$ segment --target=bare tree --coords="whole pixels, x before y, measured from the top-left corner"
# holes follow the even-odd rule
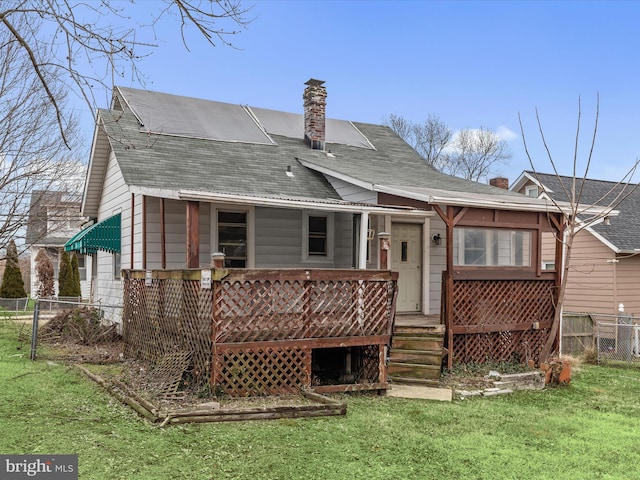
[[[41,94],[41,84],[31,73],[31,64],[20,45],[8,32],[0,30],[0,249],[5,248],[10,240],[16,240],[21,245],[30,208],[38,204],[32,202],[32,192],[67,189],[69,180],[78,176],[78,170],[82,171],[85,166],[71,158],[69,150],[57,133],[61,127],[70,147],[77,148],[80,143],[75,134],[76,124],[74,115],[68,115],[62,125],[55,109]],[[60,106],[66,106],[67,94],[65,87],[52,78],[49,82],[49,88],[55,95]],[[28,28],[20,23],[23,28]]]
[[[441,171],[446,171],[449,163],[449,157],[447,153],[447,148],[449,145],[453,134],[450,128],[435,115],[430,114],[424,122],[420,124],[415,124],[401,116],[390,114],[384,119],[384,123],[388,126],[399,136],[412,146],[423,158],[426,162]]]
[[[400,116],[391,114],[384,119],[385,124],[414,148],[423,158],[426,162],[442,172],[475,181],[485,180],[497,165],[506,163],[511,157],[511,152],[506,141],[500,138],[495,132],[483,127],[476,129],[465,129],[454,134],[452,130],[435,115],[429,115],[424,123],[415,124]]]
[[[449,173],[469,180],[476,181],[486,180],[496,165],[506,163],[512,156],[507,142],[499,137],[496,133],[484,127],[477,129],[465,129],[458,132],[451,143],[451,153],[448,167]]]
[[[568,181],[558,172],[557,165],[547,143],[538,111],[536,109],[536,121],[543,146],[552,169],[561,186],[563,196],[566,200],[559,200],[557,195],[553,197],[549,196],[549,200],[557,211],[562,212],[563,221],[560,234],[556,241],[562,242],[564,251],[564,259],[560,284],[556,296],[556,307],[553,321],[548,338],[539,356],[539,363],[547,360],[554,354],[553,347],[560,328],[562,312],[574,241],[577,235],[586,228],[602,221],[607,217],[615,213],[615,209],[638,188],[638,183],[631,183],[640,162],[640,158],[636,160],[626,174],[598,199],[587,203],[583,202],[583,193],[589,170],[592,161],[599,119],[599,96],[596,106],[594,127],[591,135],[589,151],[584,161],[583,167],[580,167],[578,148],[580,142],[581,126],[581,103],[578,99],[578,113],[572,167],[573,174]],[[537,179],[537,174],[532,157],[529,152],[523,125],[519,114],[520,127],[526,154],[534,174]]]
[[[249,10],[242,7],[240,0],[164,0],[162,6],[152,5],[157,11],[151,24],[139,24],[132,13],[136,2],[121,2],[113,0],[98,0],[91,2],[60,0],[3,0],[0,4],[0,27],[8,39],[15,41],[29,61],[28,77],[35,79],[40,95],[47,99],[57,118],[60,133],[65,143],[69,142],[66,129],[68,121],[60,91],[60,84],[82,97],[93,111],[95,107],[95,88],[101,87],[110,92],[115,77],[124,77],[128,73],[139,82],[143,79],[136,66],[140,59],[149,54],[156,45],[155,26],[164,17],[175,16],[183,43],[188,48],[187,35],[192,29],[212,45],[231,45],[229,38],[250,22],[244,17]],[[149,41],[140,38],[146,33],[152,35]]]

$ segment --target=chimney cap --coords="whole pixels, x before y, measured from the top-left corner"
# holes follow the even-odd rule
[[[320,86],[324,84],[326,82],[324,81],[311,78],[306,82],[305,81],[305,85],[312,86]]]

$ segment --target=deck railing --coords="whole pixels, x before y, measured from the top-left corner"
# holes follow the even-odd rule
[[[233,395],[261,394],[295,390],[313,384],[312,360],[314,349],[345,348],[355,349],[355,372],[352,383],[342,389],[384,388],[386,374],[384,362],[384,346],[389,343],[393,325],[397,274],[387,271],[353,270],[282,269],[260,270],[214,270],[147,271],[129,270],[124,272],[124,332],[127,355],[157,362],[167,358],[180,358],[175,362],[190,365],[192,376],[198,381],[210,380],[211,385]],[[325,386],[324,390],[340,390],[339,386]]]

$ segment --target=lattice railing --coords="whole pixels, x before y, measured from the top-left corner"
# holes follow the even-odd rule
[[[264,394],[294,390],[311,384],[311,350],[348,344],[356,348],[361,365],[357,380],[373,384],[384,381],[385,372],[381,370],[378,360],[382,346],[389,342],[392,327],[397,276],[387,271],[337,270],[245,270],[213,271],[212,288],[203,288],[200,270],[181,271],[153,271],[149,277],[144,271],[124,271],[124,332],[127,355],[155,361],[171,353],[188,352],[192,360],[191,371],[197,379],[211,379],[215,385],[232,395]]]
[[[123,327],[125,342],[125,354],[131,357],[152,361],[156,361],[170,354],[182,352],[191,354],[191,372],[197,380],[207,381],[210,375],[211,349],[212,290],[198,289],[196,283],[173,278],[155,279],[147,286],[144,279],[127,278],[124,282]]]
[[[454,280],[448,327],[453,331],[452,357],[455,361],[464,363],[494,361],[525,361],[537,358],[548,337],[555,310],[553,299],[555,282],[551,280]]]
[[[313,280],[299,277],[298,273],[291,273],[292,279],[247,279],[237,271],[220,282],[214,301],[215,342],[220,343],[231,343],[257,341],[268,341],[301,338],[325,338],[359,336],[386,335],[390,333],[390,314],[394,285],[393,281],[367,280]]]

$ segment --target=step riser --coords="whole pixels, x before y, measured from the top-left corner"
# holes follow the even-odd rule
[[[440,351],[429,352],[409,351],[402,351],[392,350],[390,356],[390,361],[396,363],[403,363],[423,365],[427,365],[440,366],[442,359],[442,352]]]
[[[406,378],[395,375],[396,376],[391,376],[392,383],[397,384],[418,385],[434,387],[439,387],[440,383],[439,379],[424,379]]]
[[[430,350],[442,350],[443,344],[443,340],[433,339],[429,339],[425,340],[412,337],[393,337],[392,344],[392,349],[411,350],[425,351]]]
[[[417,365],[397,363],[390,362],[388,366],[388,373],[391,377],[398,376],[405,378],[427,379],[438,380],[440,376],[440,367],[429,366],[425,365]]]
[[[433,335],[440,336],[444,335],[444,330],[443,326],[431,327],[426,328],[420,327],[401,327],[395,326],[393,330],[394,335],[417,336],[426,336]]]

